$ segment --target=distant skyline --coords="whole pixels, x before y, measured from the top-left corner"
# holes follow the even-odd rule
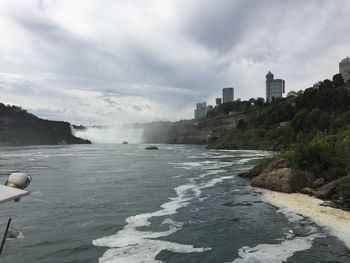
[[[18,105],[43,118],[69,121],[76,124],[111,124],[192,118],[196,102],[205,101],[214,105],[216,97],[220,97],[223,87],[235,86],[235,98],[248,99],[252,97],[265,97],[265,75],[270,70],[286,81],[286,92],[308,88],[318,81],[331,77],[337,73],[340,60],[350,55],[350,36],[346,30],[350,25],[350,1],[311,0],[307,1],[297,0],[219,0],[214,2],[209,0],[145,0],[133,1],[111,0],[100,1],[96,0],[0,0],[0,102]]]

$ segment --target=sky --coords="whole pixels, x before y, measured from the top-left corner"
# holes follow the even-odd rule
[[[346,0],[190,0],[103,0],[0,0],[0,102],[18,105],[39,116],[47,119],[62,120],[84,125],[175,120],[193,118],[193,110],[197,102],[205,101],[209,104],[215,104],[214,99],[221,96],[222,88],[233,86],[235,90],[235,98],[265,97],[265,75],[270,69],[279,78],[286,79],[286,91],[304,89],[323,79],[330,78],[339,71],[338,62],[350,54],[350,1]]]

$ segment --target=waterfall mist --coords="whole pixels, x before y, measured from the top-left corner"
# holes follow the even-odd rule
[[[129,143],[141,143],[143,135],[143,128],[139,127],[123,126],[106,126],[102,127],[88,127],[84,129],[73,129],[74,135],[78,137],[90,140],[93,143],[101,144],[108,143],[121,143],[125,141]]]

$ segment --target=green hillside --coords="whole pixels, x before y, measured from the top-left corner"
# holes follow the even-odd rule
[[[344,83],[343,79],[340,74],[336,74],[331,81],[327,79],[319,83],[318,87],[309,88],[304,91],[290,92],[286,98],[274,100],[270,103],[264,103],[262,99],[245,101],[238,101],[217,107],[207,114],[211,117],[231,111],[244,111],[248,116],[248,121],[240,121],[236,129],[229,131],[219,139],[210,143],[208,148],[231,149],[253,149],[276,150],[281,152],[280,157],[287,159],[291,166],[311,173],[317,178],[323,178],[327,182],[349,175],[350,161],[350,83]],[[343,180],[341,191],[350,198],[350,180]]]

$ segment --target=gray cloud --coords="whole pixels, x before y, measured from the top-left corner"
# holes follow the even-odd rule
[[[139,112],[143,110],[138,106],[136,105],[132,105],[132,109]]]
[[[176,1],[151,0],[126,3],[120,0],[107,0],[102,4],[96,0],[64,0],[36,1],[2,0],[0,4],[0,33],[5,41],[0,42],[0,86],[3,102],[18,104],[44,117],[82,122],[133,121],[150,121],[156,119],[177,119],[191,117],[195,102],[206,100],[212,105],[215,97],[220,96],[222,87],[234,85],[236,96],[245,99],[264,95],[264,76],[268,70],[272,70],[276,76],[285,79],[289,90],[304,89],[321,79],[329,78],[338,71],[337,64],[340,59],[349,55],[350,37],[344,29],[350,28],[350,2],[345,0],[334,1],[320,0],[303,1],[299,0],[235,0],[219,0],[214,3],[210,0]]]
[[[108,103],[110,106],[115,107],[118,105],[119,105],[119,104],[109,98],[104,98],[104,101]]]

